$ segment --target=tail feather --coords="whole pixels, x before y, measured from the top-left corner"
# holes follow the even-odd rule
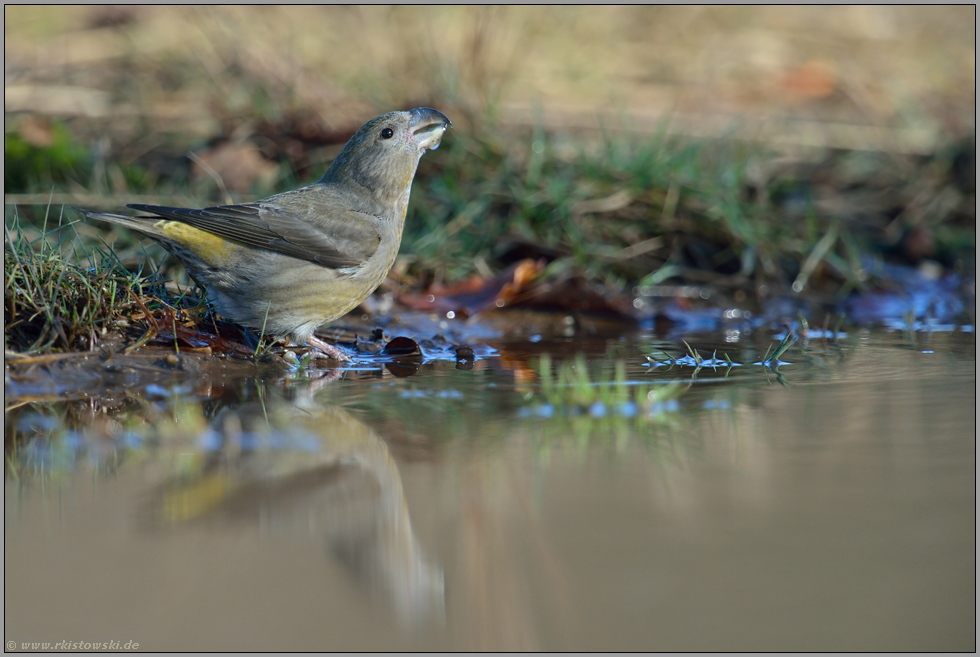
[[[87,218],[117,224],[144,234],[153,238],[162,239],[166,239],[164,235],[154,224],[160,220],[160,217],[152,217],[148,216],[138,217],[134,217],[94,211],[75,207],[74,209],[84,214]]]

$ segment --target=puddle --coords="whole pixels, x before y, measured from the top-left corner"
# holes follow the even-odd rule
[[[69,359],[7,371],[5,429],[5,639],[28,651],[30,642],[135,642],[145,650],[975,650],[975,336],[961,331],[912,334],[858,330],[837,339],[799,340],[779,356],[779,368],[761,365],[778,338],[684,336],[689,345],[643,333],[624,337],[565,338],[530,327],[519,341],[486,331],[472,361],[425,357],[408,374],[369,358],[342,372],[290,372],[226,361],[219,370],[200,370],[194,357],[170,367],[149,349],[107,376],[95,376],[105,364]],[[551,377],[540,377],[541,355],[551,355]]]

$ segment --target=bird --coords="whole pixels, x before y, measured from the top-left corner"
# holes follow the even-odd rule
[[[193,209],[136,204],[127,205],[142,214],[129,216],[75,208],[88,218],[125,226],[153,239],[175,256],[205,289],[219,315],[250,329],[288,337],[294,345],[309,345],[318,355],[349,362],[346,353],[313,335],[316,328],[349,313],[380,285],[393,265],[400,245],[412,185],[420,159],[426,150],[435,150],[452,123],[445,114],[427,106],[386,113],[367,122],[353,135],[319,180],[307,186],[250,202]]]

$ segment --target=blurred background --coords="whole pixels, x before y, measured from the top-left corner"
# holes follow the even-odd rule
[[[327,141],[360,126],[368,115],[418,104],[440,105],[471,121],[495,116],[506,122],[531,122],[537,110],[548,126],[592,128],[626,114],[636,127],[647,127],[666,114],[684,118],[682,129],[705,133],[730,129],[736,116],[767,137],[794,143],[825,143],[847,147],[885,146],[877,140],[890,139],[894,148],[923,151],[973,130],[975,101],[975,7],[965,6],[929,7],[265,7],[12,6],[5,8],[5,133],[21,131],[29,141],[44,142],[42,128],[21,128],[30,117],[67,120],[80,138],[106,132],[123,161],[140,155],[133,141],[152,133],[160,139],[211,140],[228,131],[287,132],[299,139]],[[792,121],[797,124],[761,127],[760,121]],[[860,129],[887,128],[891,135]],[[142,151],[160,146],[143,142]]]
[[[317,179],[354,130],[378,113],[424,105],[444,110],[457,124],[443,152],[423,158],[396,277],[418,284],[495,272],[522,256],[573,260],[557,267],[617,286],[670,278],[676,265],[751,276],[758,261],[765,265],[765,277],[788,283],[800,278],[799,263],[835,221],[851,245],[831,246],[840,261],[830,274],[837,289],[864,280],[856,251],[881,251],[917,266],[924,258],[955,269],[971,261],[975,239],[975,6],[931,7],[253,7],[9,6],[5,8],[5,217],[53,219],[50,204],[69,203],[109,209],[133,202],[188,205],[251,200]],[[652,249],[614,265],[593,266],[596,243],[612,253],[662,236],[683,259],[679,264]],[[672,137],[707,146],[700,155],[680,154]],[[108,228],[78,225],[76,231],[93,238]],[[588,222],[599,215],[609,229]],[[688,221],[683,231],[667,220]]]

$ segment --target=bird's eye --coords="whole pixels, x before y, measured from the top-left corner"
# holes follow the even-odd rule
[[[381,132],[381,137],[384,139],[390,139],[393,135],[394,134],[392,129],[385,127]]]

